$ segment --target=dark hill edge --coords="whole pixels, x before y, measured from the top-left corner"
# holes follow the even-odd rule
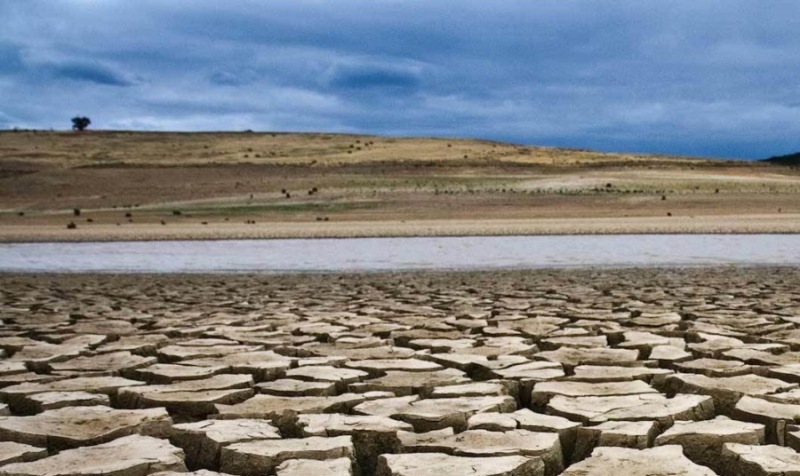
[[[800,152],[795,153],[781,156],[776,156],[768,158],[763,160],[765,162],[773,163],[781,165],[790,165],[795,166],[800,165]]]

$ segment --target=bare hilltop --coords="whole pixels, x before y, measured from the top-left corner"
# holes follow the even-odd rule
[[[734,161],[529,146],[481,140],[437,138],[408,138],[322,133],[178,133],[107,131],[61,132],[33,131],[0,131],[0,241],[361,236],[586,233],[643,233],[800,232],[800,167],[778,163]]]

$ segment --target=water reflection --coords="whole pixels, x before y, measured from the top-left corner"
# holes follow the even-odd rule
[[[144,273],[215,272],[379,271],[384,270],[533,268],[552,267],[711,265],[800,265],[800,235],[606,235],[602,236],[524,236],[313,239],[187,241],[0,244],[0,272],[140,272]]]

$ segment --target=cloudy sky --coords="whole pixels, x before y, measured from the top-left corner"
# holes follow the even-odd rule
[[[757,158],[800,150],[800,3],[796,0],[629,0],[623,1],[521,0],[0,0],[0,128],[25,127],[65,129],[74,114],[90,116],[94,128],[150,130],[262,130],[358,132],[397,135],[478,137],[542,145],[724,157]]]

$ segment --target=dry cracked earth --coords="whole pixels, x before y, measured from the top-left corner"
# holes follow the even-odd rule
[[[255,276],[132,276],[0,275],[0,476],[161,475],[191,472],[207,476],[219,473],[244,476],[423,475],[728,475],[733,476],[800,475],[800,270],[795,268],[651,269],[469,273]]]

